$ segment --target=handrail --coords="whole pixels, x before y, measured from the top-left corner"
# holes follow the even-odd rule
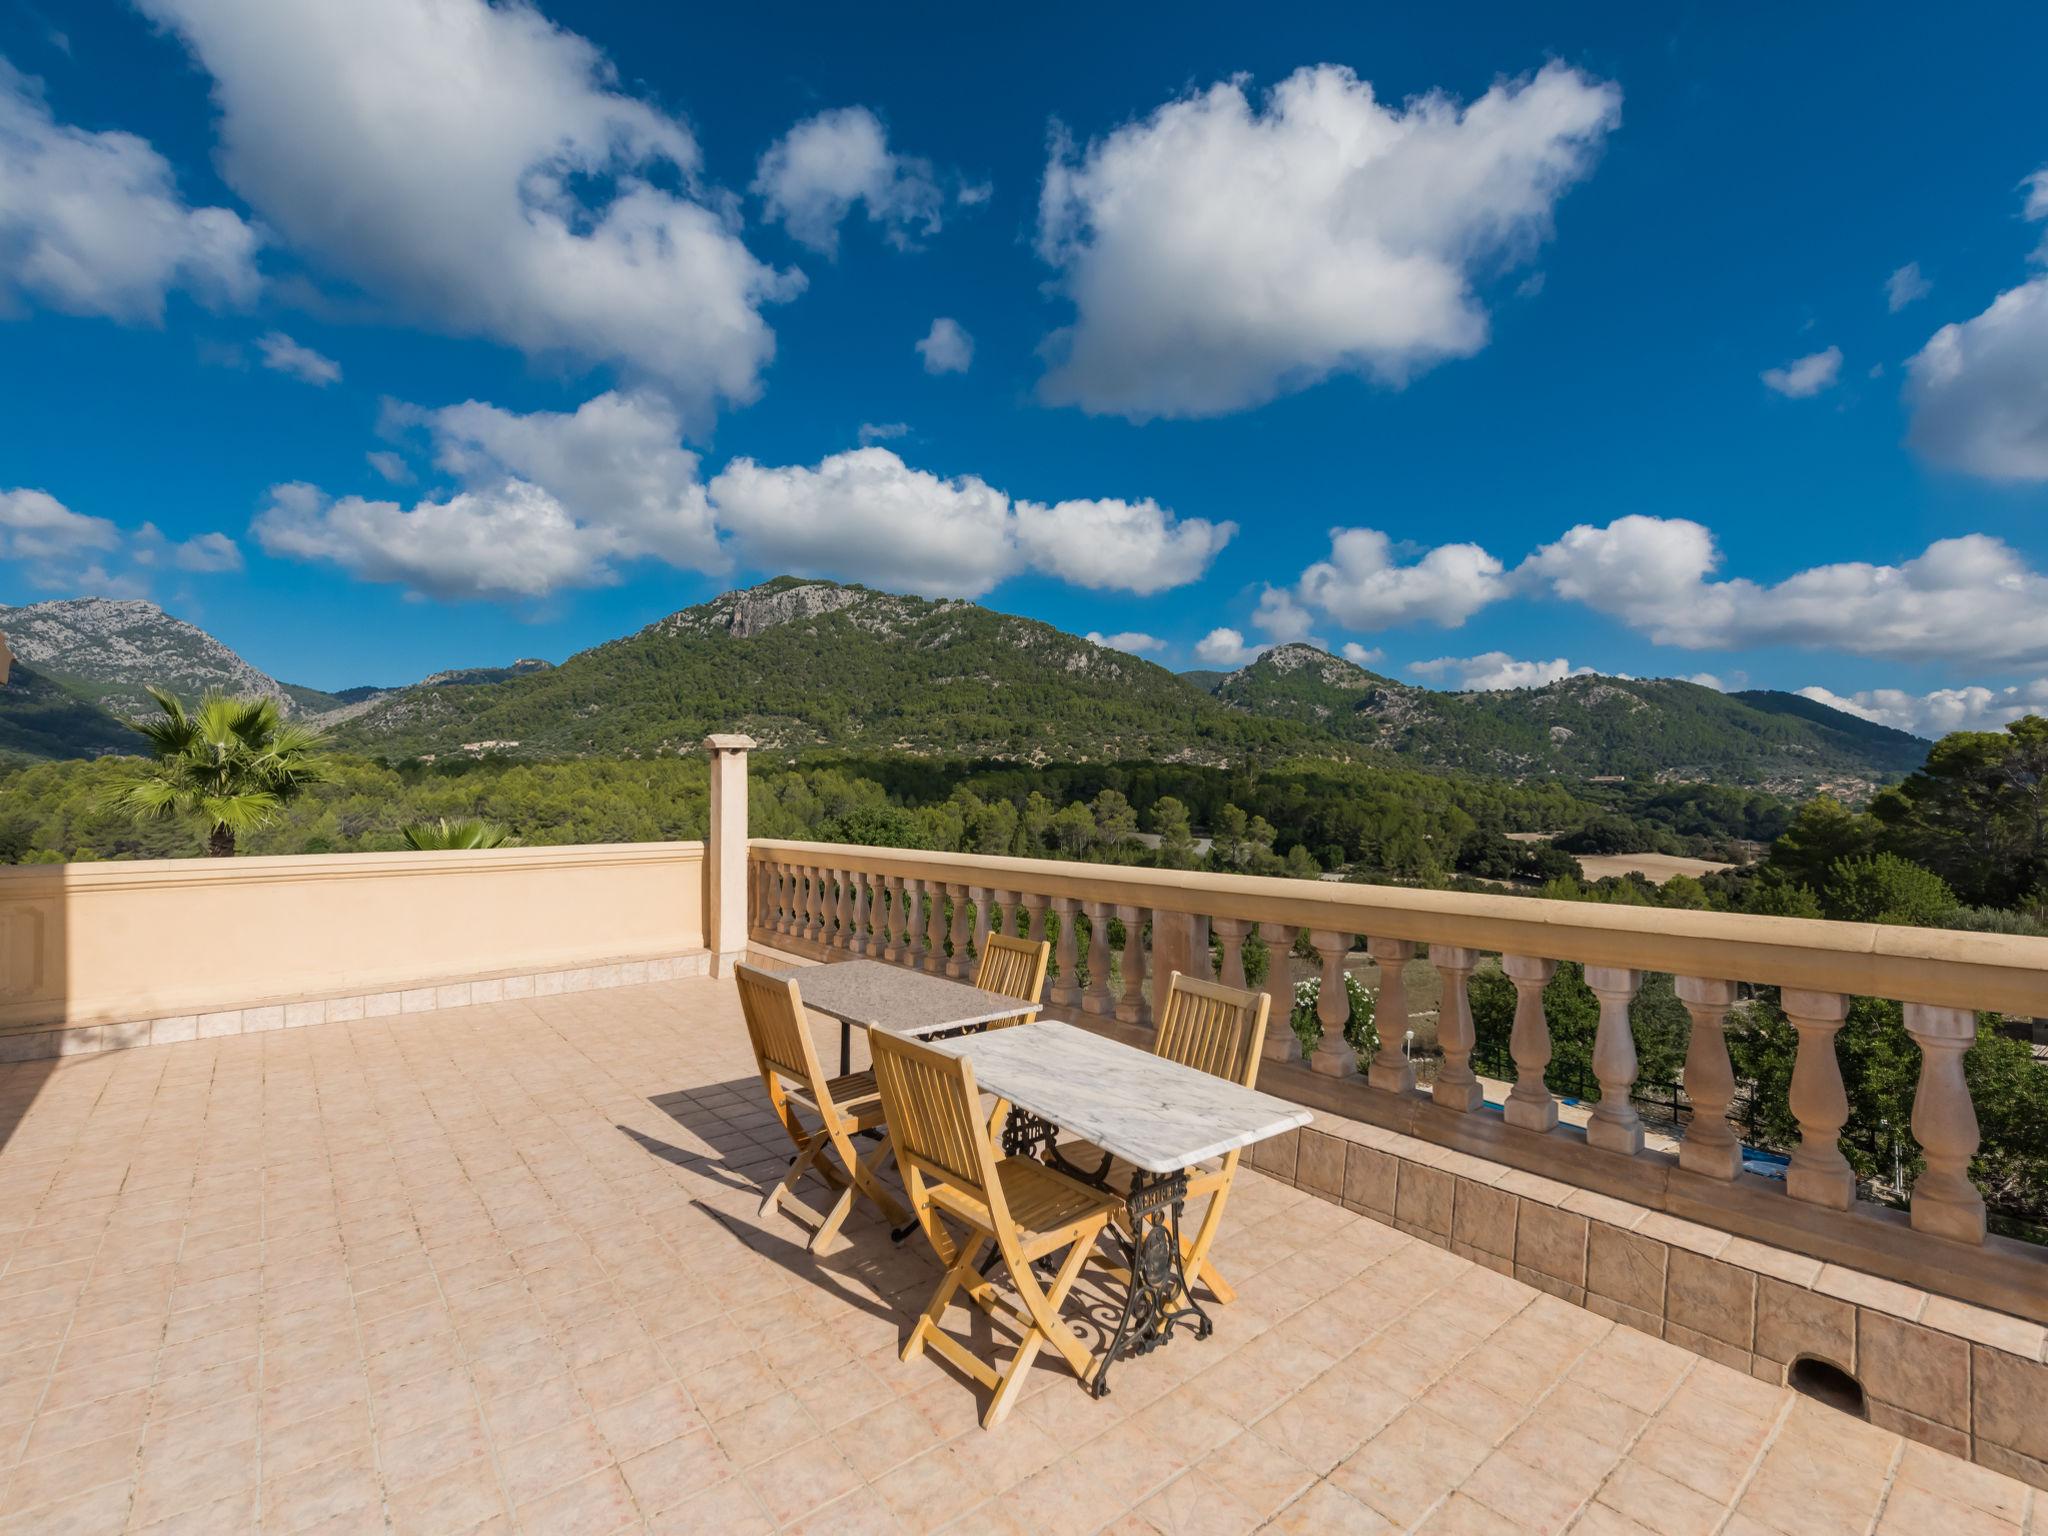
[[[1376,886],[811,842],[755,839],[749,852],[754,861],[797,860],[848,871],[1019,889],[1038,896],[1075,898],[1424,942],[1681,975],[1728,978],[1787,987],[2028,1016],[2048,1016],[2048,938]]]

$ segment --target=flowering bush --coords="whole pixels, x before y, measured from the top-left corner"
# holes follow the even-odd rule
[[[1363,1062],[1368,1062],[1378,1049],[1378,1035],[1374,1024],[1375,998],[1354,973],[1347,971],[1343,975],[1350,1009],[1343,1033]],[[1324,1032],[1318,1010],[1321,987],[1321,978],[1312,978],[1296,984],[1290,1024],[1301,1042],[1305,1059],[1311,1053]]]

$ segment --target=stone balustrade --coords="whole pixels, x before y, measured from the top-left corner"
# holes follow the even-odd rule
[[[1261,984],[1273,999],[1262,1086],[1313,1105],[1584,1188],[2041,1321],[2048,1321],[2048,1262],[2039,1249],[1987,1235],[1984,1203],[1968,1174],[1979,1131],[1962,1064],[1981,1013],[2048,1014],[2048,939],[1029,860],[759,840],[751,844],[750,931],[758,943],[831,955],[870,955],[952,976],[970,974],[974,942],[992,929],[1055,939],[1049,1010],[1109,1031],[1150,1032],[1152,981],[1174,969],[1245,985],[1245,949],[1255,936],[1272,956],[1291,953],[1303,934],[1320,970],[1319,1040],[1306,1064],[1287,1025],[1295,1004],[1285,966],[1268,964]],[[1853,996],[1898,1000],[1921,1057],[1912,1128],[1927,1163],[1904,1214],[1861,1201],[1837,1140],[1849,1112],[1834,1045]],[[1726,1113],[1735,1088],[1723,1028],[1743,984],[1776,986],[1798,1041],[1789,1105],[1801,1132],[1783,1183],[1748,1174]],[[1631,1095],[1639,1071],[1628,1010],[1650,972],[1670,973],[1692,1022],[1684,1079],[1697,1114],[1676,1155],[1648,1147]],[[1562,961],[1580,962],[1600,1008],[1592,1064],[1601,1094],[1583,1128],[1564,1121],[1543,1076],[1552,1052],[1542,993]],[[1471,1066],[1470,976],[1483,957],[1496,954],[1518,997],[1510,1044],[1517,1080],[1500,1109],[1488,1107]],[[1444,1065],[1427,1091],[1419,1089],[1402,1038],[1408,1011],[1403,968],[1424,946],[1442,984],[1438,1031]],[[1378,1050],[1363,1070],[1345,1037],[1347,957],[1360,937],[1380,976]]]

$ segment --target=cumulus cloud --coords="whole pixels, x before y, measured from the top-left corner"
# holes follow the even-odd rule
[[[1248,665],[1272,646],[1247,645],[1244,635],[1237,629],[1217,626],[1195,644],[1195,656],[1209,667],[1235,669]]]
[[[91,132],[57,123],[37,84],[0,58],[0,315],[29,298],[65,313],[160,324],[169,291],[182,288],[206,303],[236,305],[251,301],[261,283],[254,261],[259,235],[239,214],[221,207],[192,208],[180,197],[170,165],[145,139],[120,131]]]
[[[1915,661],[1932,659],[1991,664],[2048,659],[2048,578],[2003,541],[1980,533],[1936,541],[1919,555],[1895,565],[1850,561],[1808,568],[1770,585],[1744,579],[1708,580],[1722,558],[1710,531],[1694,521],[1631,515],[1601,527],[1579,525],[1529,557],[1516,573],[1518,582],[1594,608],[1648,634],[1655,642],[1693,649],[1731,649],[1767,645],[1794,645]]]
[[[824,111],[799,122],[761,156],[752,189],[763,201],[768,220],[782,223],[796,240],[829,257],[837,254],[840,228],[857,202],[897,248],[909,248],[918,236],[936,234],[942,226],[945,197],[929,161],[890,151],[885,127],[869,108],[855,106]]]
[[[171,541],[150,521],[128,533],[111,519],[75,512],[44,490],[24,488],[0,491],[0,560],[19,562],[29,583],[44,590],[137,596],[147,590],[147,572],[163,566],[197,574],[241,569],[243,559],[233,540],[215,531],[183,541]]]
[[[415,476],[400,453],[389,450],[372,450],[365,453],[366,462],[386,481],[393,484],[409,483]]]
[[[597,47],[526,6],[472,0],[311,0],[283,7],[268,0],[137,0],[143,12],[177,33],[213,80],[221,173],[279,235],[313,262],[421,321],[457,334],[487,337],[535,356],[618,365],[690,402],[752,399],[775,344],[760,309],[799,290],[802,278],[766,267],[740,241],[732,197],[702,183],[700,147],[678,118],[619,89],[615,70]]]
[[[1908,441],[1929,461],[1987,479],[2016,482],[2048,482],[2048,272],[2000,293],[1986,310],[1969,320],[1943,326],[1909,362],[1905,397],[1912,414]],[[2031,220],[2048,220],[2048,168],[2029,177],[2023,214]],[[2048,233],[2034,258],[2048,263]]]
[[[1344,658],[1361,667],[1374,667],[1385,659],[1383,649],[1375,647],[1368,647],[1359,642],[1353,641],[1344,644],[1341,653]]]
[[[1425,622],[1446,628],[1458,628],[1475,612],[1507,593],[1503,564],[1480,546],[1465,543],[1436,546],[1408,563],[1401,563],[1387,534],[1370,528],[1332,528],[1330,559],[1312,564],[1303,572],[1292,595],[1299,604],[1318,611],[1347,628],[1369,630]]]
[[[303,346],[282,332],[273,331],[261,337],[257,343],[264,367],[296,378],[320,388],[341,380],[342,370],[338,363],[313,349]]]
[[[922,357],[925,369],[929,374],[965,373],[971,365],[974,347],[972,338],[956,320],[944,316],[934,320],[928,334],[915,345]]]
[[[1268,586],[1263,589],[1252,619],[1253,624],[1275,644],[1308,641],[1313,638],[1314,618],[1293,594],[1284,589]]]
[[[1843,696],[1818,685],[1796,690],[1802,696],[1859,717],[1930,739],[1958,730],[1996,730],[2028,714],[2048,714],[2048,677],[1998,689],[1979,686],[1935,690],[1919,694],[1897,689],[1874,689]]]
[[[1124,632],[1106,635],[1090,630],[1085,637],[1089,642],[1110,649],[1140,655],[1162,650],[1166,644],[1164,640],[1143,632]]]
[[[1043,400],[1134,418],[1215,415],[1259,404],[1337,373],[1358,373],[1395,386],[1441,361],[1476,353],[1487,342],[1488,316],[1475,284],[1531,256],[1549,236],[1561,193],[1590,172],[1602,142],[1619,121],[1619,88],[1556,63],[1525,79],[1501,82],[1465,106],[1438,91],[1392,107],[1346,67],[1302,67],[1255,105],[1239,77],[1171,102],[1081,149],[1057,137],[1041,189],[1038,247],[1076,318],[1048,340]]]
[[[1918,262],[1910,262],[1893,272],[1887,280],[1886,289],[1888,308],[1891,313],[1896,313],[1929,293],[1933,285],[1922,275]]]
[[[605,392],[571,413],[514,413],[476,400],[434,410],[395,404],[387,408],[387,429],[422,428],[432,440],[435,464],[461,485],[454,494],[427,495],[411,506],[353,496],[336,499],[303,482],[275,487],[251,528],[266,551],[291,558],[331,563],[364,579],[398,583],[437,598],[536,599],[560,588],[605,585],[618,579],[618,564],[644,557],[711,573],[729,568],[698,473],[698,456],[680,446],[681,421],[657,395]]]
[[[1467,657],[1445,657],[1413,663],[1408,667],[1411,672],[1456,691],[1499,691],[1540,687],[1567,677],[1592,674],[1592,667],[1573,667],[1565,657],[1548,660],[1520,660],[1498,650]]]
[[[1810,398],[1834,386],[1838,380],[1843,357],[1839,347],[1831,346],[1822,351],[1803,356],[1783,366],[1764,370],[1760,376],[1764,384],[1772,390],[1789,398]]]
[[[862,423],[857,434],[861,447],[870,446],[877,442],[897,439],[908,435],[910,428],[906,422]]]
[[[830,456],[815,466],[766,467],[742,457],[710,482],[710,496],[748,566],[834,576],[932,595],[979,596],[1010,575],[1032,568],[1082,587],[1150,593],[1196,580],[1235,531],[1235,524],[1178,518],[1152,500],[1079,499],[1050,504],[1015,500],[974,475],[948,479],[909,466],[888,448],[868,447]]]

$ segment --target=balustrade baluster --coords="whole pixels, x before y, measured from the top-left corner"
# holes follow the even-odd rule
[[[968,888],[960,884],[949,884],[946,889],[951,901],[951,918],[950,933],[951,953],[946,962],[945,971],[947,976],[957,979],[969,975],[972,964],[968,952],[969,918]]]
[[[1716,1179],[1731,1180],[1742,1170],[1741,1146],[1726,1116],[1735,1088],[1725,1037],[1725,1016],[1735,1000],[1735,984],[1729,980],[1675,976],[1675,992],[1692,1019],[1684,1070],[1684,1088],[1695,1109],[1680,1146],[1680,1167]]]
[[[1432,943],[1430,959],[1441,980],[1438,1036],[1444,1059],[1431,1091],[1434,1104],[1463,1113],[1478,1109],[1484,1102],[1484,1092],[1469,1062],[1476,1042],[1469,996],[1469,979],[1479,957],[1477,950]]]
[[[1356,1051],[1343,1033],[1351,1011],[1343,964],[1352,943],[1352,934],[1312,930],[1310,937],[1322,963],[1317,1012],[1323,1032],[1312,1054],[1310,1065],[1315,1072],[1338,1077],[1357,1076]]]
[[[1406,1051],[1405,1035],[1410,1019],[1404,964],[1415,956],[1414,941],[1368,937],[1367,952],[1380,968],[1380,986],[1375,1008],[1378,1048],[1367,1075],[1371,1086],[1390,1092],[1405,1093],[1414,1091],[1416,1082],[1413,1064]]]
[[[852,948],[854,895],[853,888],[853,876],[845,868],[833,871],[835,894],[835,925],[830,937],[833,947],[850,952]]]
[[[1504,955],[1502,967],[1516,988],[1516,1008],[1509,1047],[1516,1067],[1516,1080],[1503,1108],[1504,1119],[1509,1125],[1540,1132],[1552,1131],[1558,1123],[1557,1102],[1545,1083],[1545,1073],[1552,1053],[1542,994],[1556,971],[1556,961],[1516,955]]]
[[[796,870],[798,920],[794,936],[802,940],[809,941],[815,937],[816,925],[814,910],[815,890],[815,872],[808,866],[798,866]]]
[[[1964,1074],[1963,1057],[1977,1037],[1977,1017],[1973,1010],[1908,1003],[1904,1009],[1905,1027],[1923,1053],[1911,1118],[1912,1131],[1921,1148],[1927,1167],[1913,1185],[1909,1216],[1914,1229],[1965,1243],[1983,1245],[1986,1234],[1985,1202],[1968,1175],[1969,1162],[1979,1144],[1980,1129]]]
[[[766,932],[776,932],[777,900],[776,869],[773,862],[756,862],[750,863],[756,900],[756,926]]]
[[[1855,1198],[1854,1174],[1840,1148],[1839,1139],[1849,1108],[1835,1048],[1835,1037],[1846,1017],[1847,998],[1840,994],[1786,988],[1781,995],[1783,1008],[1798,1036],[1789,1096],[1790,1107],[1800,1126],[1800,1140],[1790,1156],[1785,1179],[1787,1193],[1798,1200],[1846,1210]]]
[[[1256,925],[1246,920],[1227,918],[1212,919],[1212,930],[1220,944],[1221,954],[1218,974],[1221,984],[1242,990],[1247,987],[1242,954],[1245,939]]]
[[[864,872],[853,872],[848,877],[852,884],[853,905],[849,948],[854,955],[864,956],[870,953],[870,936],[872,889],[872,878]]]
[[[1631,1096],[1639,1069],[1629,1018],[1629,1007],[1640,989],[1642,975],[1638,970],[1610,967],[1586,967],[1586,982],[1599,1001],[1599,1020],[1591,1063],[1602,1092],[1586,1128],[1588,1145],[1631,1157],[1642,1150],[1643,1128]]]
[[[929,937],[924,902],[926,882],[921,879],[905,879],[905,912],[907,932],[903,963],[913,968],[924,968],[927,958]]]
[[[1029,892],[1021,894],[1020,909],[1022,927],[1020,936],[1028,940],[1047,941],[1051,910],[1048,898]]]
[[[1267,949],[1267,969],[1263,989],[1269,1000],[1268,1026],[1262,1049],[1262,1057],[1267,1061],[1299,1063],[1302,1049],[1292,1026],[1294,995],[1291,974],[1291,960],[1297,929],[1284,925],[1261,923],[1257,929]]]
[[[878,876],[873,908],[873,952],[877,958],[893,963],[899,954],[897,938],[901,913],[900,879],[893,876]]]
[[[1136,1025],[1145,1021],[1147,1011],[1144,991],[1146,964],[1143,931],[1147,910],[1134,905],[1120,905],[1115,909],[1124,928],[1125,940],[1121,955],[1122,990],[1115,1009],[1115,1017],[1122,1022]]]
[[[974,907],[973,929],[974,966],[961,974],[971,974],[972,969],[978,967],[980,958],[987,950],[987,939],[995,924],[990,909],[995,896],[989,887],[978,886],[968,888]]]
[[[1080,999],[1077,917],[1081,906],[1076,898],[1062,896],[1054,899],[1053,908],[1059,919],[1059,931],[1055,954],[1058,973],[1048,990],[1049,1001],[1057,1007],[1072,1008]]]
[[[937,973],[944,970],[947,962],[946,949],[949,915],[947,905],[949,886],[937,881],[927,881],[926,886],[929,896],[929,906],[927,935],[928,941],[923,965],[928,972]]]
[[[1111,907],[1103,902],[1086,902],[1085,909],[1090,931],[1087,952],[1087,980],[1082,1000],[1085,1011],[1092,1014],[1105,1015],[1112,1013],[1114,1004],[1110,983],[1110,952],[1109,932]]]

